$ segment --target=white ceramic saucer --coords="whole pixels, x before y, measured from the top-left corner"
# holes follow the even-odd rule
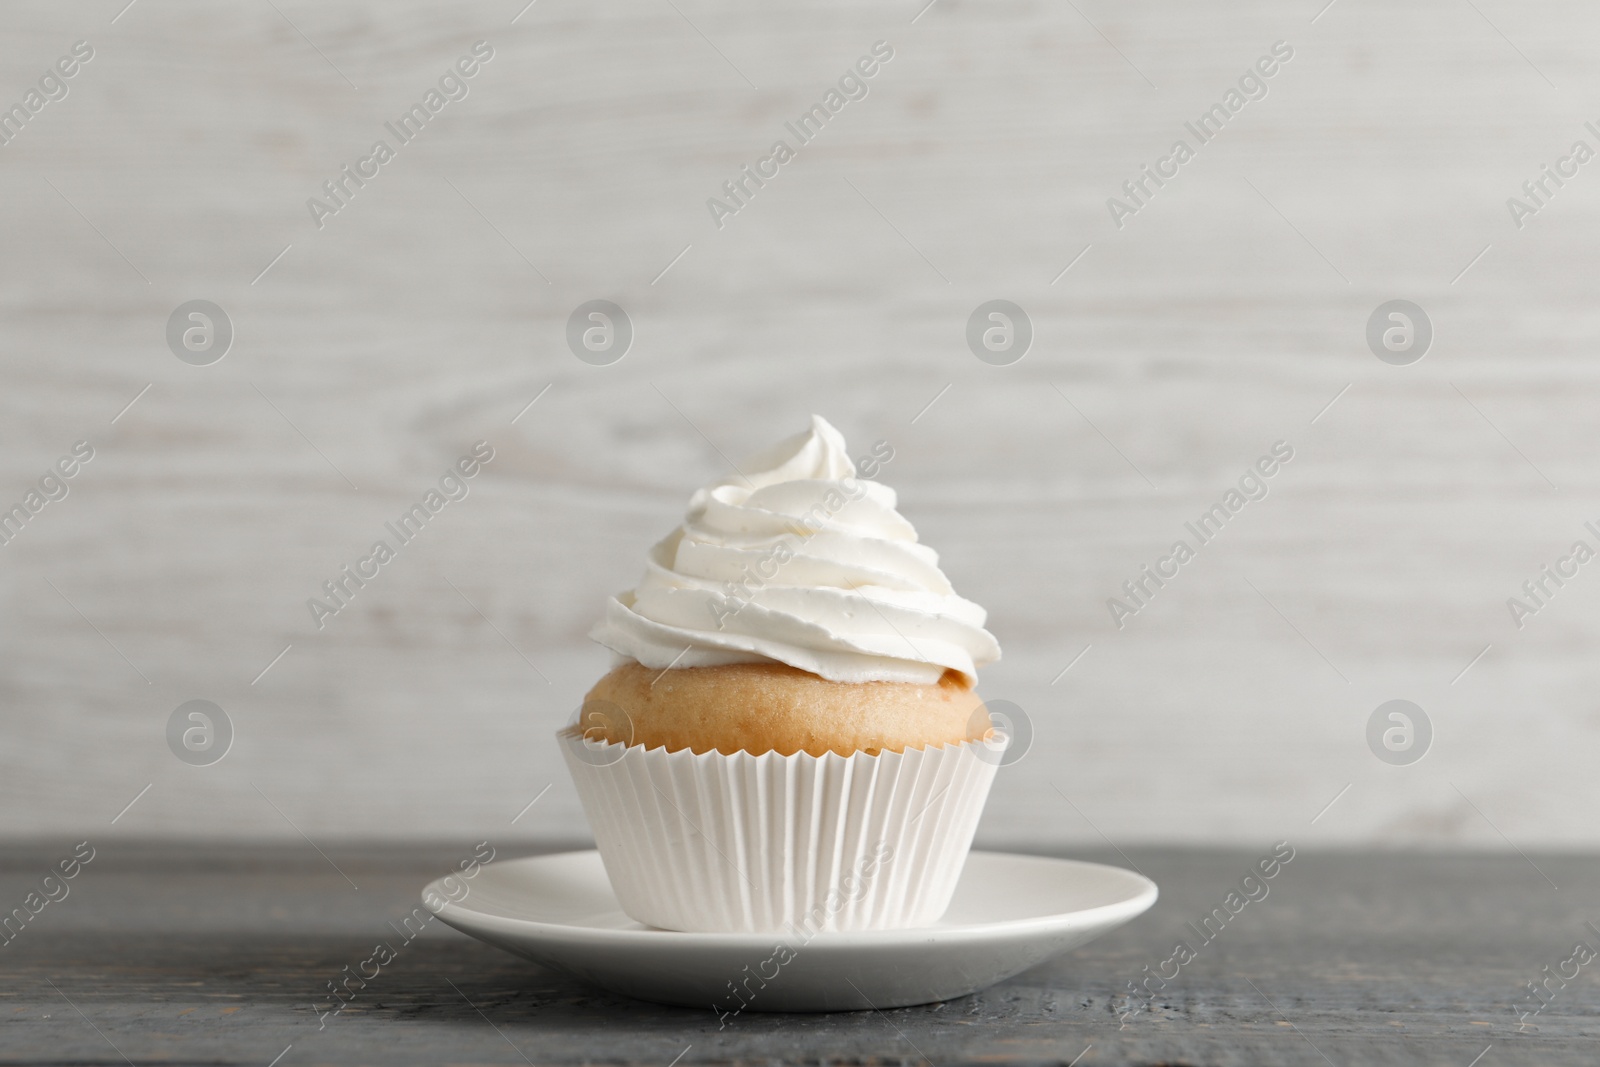
[[[1105,865],[1030,856],[974,851],[968,858],[950,908],[938,924],[915,929],[815,934],[808,942],[778,934],[707,934],[657,930],[634,922],[620,910],[596,850],[497,862],[481,868],[461,902],[445,904],[437,917],[475,938],[604,988],[639,999],[719,1011],[829,1011],[895,1007],[950,999],[976,992],[1113,929],[1147,910],[1158,897],[1157,885],[1139,874]],[[438,881],[424,892],[447,895]]]

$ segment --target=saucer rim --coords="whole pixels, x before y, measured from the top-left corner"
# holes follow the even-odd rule
[[[808,948],[893,946],[911,941],[980,942],[1026,934],[1059,933],[1083,926],[1124,923],[1147,911],[1159,898],[1159,885],[1140,872],[1107,864],[1026,853],[973,849],[968,858],[1024,859],[1045,865],[1078,870],[1112,871],[1130,880],[1130,888],[1138,890],[1123,899],[1088,908],[986,922],[850,931],[820,931],[806,939]],[[434,914],[453,928],[472,935],[487,926],[565,942],[622,946],[682,944],[690,940],[707,947],[745,948],[768,946],[774,936],[783,937],[790,931],[742,932],[675,931],[643,926],[621,929],[584,926],[501,915],[448,901]],[[498,861],[485,867],[537,864],[584,856],[600,859],[598,849],[577,849]],[[445,876],[431,882],[421,891],[424,901],[431,892],[442,898]]]

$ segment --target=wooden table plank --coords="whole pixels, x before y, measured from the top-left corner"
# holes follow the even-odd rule
[[[1111,935],[975,996],[925,1007],[832,1015],[743,1014],[721,1029],[714,1013],[661,1007],[613,997],[434,925],[321,1030],[313,1005],[343,968],[367,957],[385,925],[414,906],[421,884],[449,867],[461,848],[326,848],[330,858],[361,887],[356,891],[310,848],[208,848],[108,844],[72,884],[75,888],[0,952],[0,1063],[122,1063],[216,1063],[265,1065],[291,1044],[281,1067],[321,1063],[643,1064],[760,1063],[963,1063],[1142,1065],[1467,1064],[1492,1044],[1487,1064],[1590,1064],[1600,1032],[1600,998],[1587,968],[1520,1034],[1515,1009],[1545,965],[1556,966],[1579,940],[1598,943],[1584,925],[1600,889],[1600,858],[1565,855],[1522,857],[1302,850],[1262,902],[1249,905],[1143,1013],[1119,1025],[1124,984],[1169,955],[1173,941],[1219,901],[1255,856],[1246,852],[1135,849],[1128,857],[1160,883],[1163,897],[1149,914]],[[29,878],[60,850],[12,848],[0,860],[0,901],[19,900]],[[1114,854],[1076,853],[1084,858],[1122,863]]]

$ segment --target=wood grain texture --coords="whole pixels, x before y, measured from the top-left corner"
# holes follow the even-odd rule
[[[997,783],[980,842],[1264,841],[1299,832],[1323,841],[1594,847],[1599,725],[1592,661],[1600,583],[1586,570],[1519,631],[1505,601],[1600,517],[1593,288],[1600,182],[1587,166],[1518,231],[1504,201],[1583,136],[1600,77],[1585,52],[1600,13],[1573,0],[1526,8],[1499,0],[1198,5],[1167,2],[828,4],[772,10],[704,2],[381,4],[374,0],[258,5],[9,3],[0,18],[0,102],[14,100],[80,38],[97,54],[0,154],[0,503],[16,499],[77,439],[93,440],[97,457],[1,554],[0,834],[316,839],[582,835],[582,816],[549,740],[608,661],[584,636],[607,594],[629,584],[694,487],[820,411],[859,448],[886,438],[897,452],[883,475],[964,594],[986,606],[1006,653],[982,687],[1028,712],[1034,745]],[[317,630],[305,603],[480,438],[497,450],[486,472],[337,617]],[[1105,603],[1280,438],[1295,460],[1125,628],[1114,627]],[[1257,99],[1120,230],[1104,204],[1279,39],[1296,51]],[[496,53],[456,100],[318,230],[305,203],[480,38]],[[704,203],[880,39],[896,58],[721,230]],[[1411,368],[1376,361],[1362,335],[1371,309],[1397,296],[1421,302],[1437,326],[1433,351]],[[962,338],[972,308],[996,296],[1021,303],[1037,327],[1033,350],[1009,368],[980,364]],[[209,368],[181,364],[164,345],[167,315],[197,296],[224,305],[238,330],[232,352]],[[1435,724],[1434,751],[1410,768],[1380,764],[1363,740],[1368,715],[1396,696],[1419,702]],[[237,732],[228,758],[206,769],[180,764],[163,741],[168,714],[194,697],[224,706]],[[592,368],[566,350],[567,314],[599,296],[622,303],[637,329],[625,360]]]
[[[1170,956],[1175,939],[1199,940],[1185,928],[1217,905],[1260,853],[1136,848],[1123,857],[1103,848],[1089,858],[1140,867],[1163,887],[1156,907],[1130,925],[980,994],[939,1004],[890,1011],[813,1015],[742,1013],[720,1028],[716,1013],[660,1007],[611,996],[432,924],[321,1030],[316,1009],[327,987],[416,905],[421,886],[473,848],[334,849],[329,857],[361,887],[356,891],[306,845],[203,849],[110,844],[8,947],[0,1003],[0,1059],[5,1062],[265,1064],[293,1045],[280,1063],[669,1064],[843,1063],[1154,1065],[1468,1064],[1492,1045],[1484,1063],[1560,1066],[1592,1063],[1599,1005],[1590,974],[1571,982],[1518,1032],[1527,984],[1570,955],[1574,941],[1595,942],[1583,902],[1600,890],[1600,864],[1592,858],[1536,854],[1536,864],[1562,887],[1557,893],[1519,856],[1300,851],[1260,902],[1249,904],[1144,1013],[1122,1020],[1126,984]],[[9,905],[60,850],[12,848],[4,854],[0,888]]]

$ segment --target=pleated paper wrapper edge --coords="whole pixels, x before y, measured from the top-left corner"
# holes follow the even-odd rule
[[[570,728],[557,735],[612,886],[625,913],[638,922],[663,929],[702,932],[815,932],[919,927],[935,923],[949,905],[997,768],[1004,741],[978,741],[875,754],[792,755],[677,751],[589,741]]]

